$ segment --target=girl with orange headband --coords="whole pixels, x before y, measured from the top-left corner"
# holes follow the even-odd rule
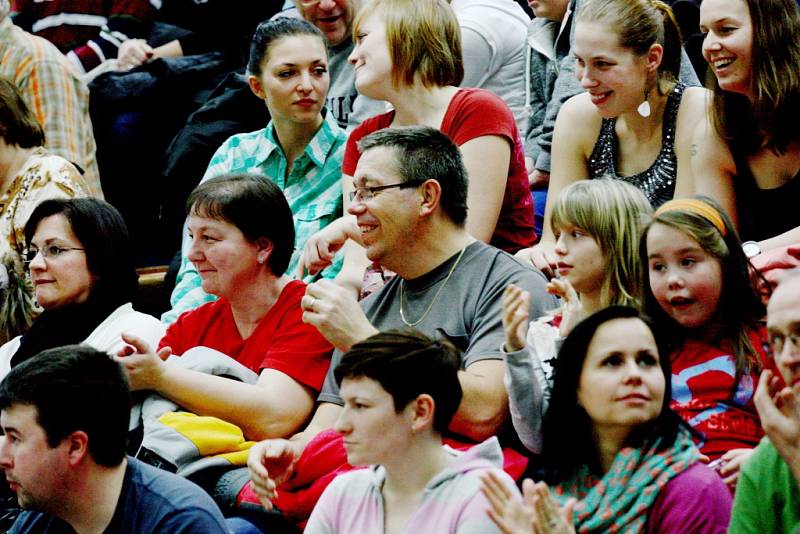
[[[734,487],[739,468],[763,435],[759,419],[752,400],[762,366],[769,365],[765,350],[766,333],[763,324],[765,309],[758,292],[752,284],[752,268],[742,250],[740,240],[728,217],[714,201],[706,197],[674,199],[661,206],[645,229],[640,245],[645,277],[643,301],[646,310],[653,318],[659,335],[668,343],[672,368],[672,408],[697,431],[697,441],[702,453],[709,457],[728,485]]]

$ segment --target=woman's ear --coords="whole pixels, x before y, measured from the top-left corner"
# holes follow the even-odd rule
[[[429,179],[424,182],[420,187],[421,194],[420,215],[427,215],[432,213],[440,206],[442,193],[441,186],[437,180]]]
[[[256,239],[255,244],[257,248],[257,259],[258,263],[263,265],[267,263],[271,254],[273,250],[273,243],[268,239],[264,237]]]
[[[435,407],[435,403],[432,397],[428,394],[421,394],[410,403],[413,405],[412,424],[412,429],[415,433],[426,428],[432,428]]]
[[[661,44],[655,43],[650,46],[650,48],[646,56],[646,60],[647,68],[648,73],[656,72],[660,66],[663,59],[664,48]]]
[[[259,98],[266,101],[266,95],[264,91],[263,86],[260,79],[253,75],[249,75],[247,79],[248,80],[248,84],[252,92]]]

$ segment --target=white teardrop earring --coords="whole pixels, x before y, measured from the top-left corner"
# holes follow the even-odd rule
[[[651,108],[650,104],[648,100],[649,92],[649,88],[644,90],[644,99],[642,103],[637,107],[637,111],[639,115],[645,118],[649,117],[651,113]]]

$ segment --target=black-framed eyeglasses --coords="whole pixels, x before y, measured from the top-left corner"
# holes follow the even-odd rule
[[[410,181],[408,182],[404,182],[381,186],[370,186],[356,187],[355,190],[350,192],[349,195],[350,201],[363,202],[373,199],[376,193],[393,188],[400,188],[400,189],[420,186],[422,182],[414,181]]]
[[[84,251],[84,248],[74,247],[66,247],[55,245],[48,245],[40,249],[36,247],[29,247],[23,251],[23,258],[26,268],[27,268],[40,252],[45,260],[48,260],[57,258],[66,252],[71,251]]]

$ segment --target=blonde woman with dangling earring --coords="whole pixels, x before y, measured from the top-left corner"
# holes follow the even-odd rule
[[[572,49],[576,57],[576,74],[585,92],[569,99],[561,108],[555,126],[548,198],[553,199],[570,183],[583,179],[607,177],[624,180],[641,189],[654,208],[673,198],[694,194],[690,163],[693,132],[706,118],[706,101],[711,94],[701,87],[687,87],[677,81],[681,57],[681,36],[671,9],[659,0],[594,0],[583,4],[577,15]],[[554,273],[556,261],[554,233],[549,224],[552,208],[548,201],[545,214],[545,224],[540,244],[517,253],[518,257],[533,264],[550,276]]]

